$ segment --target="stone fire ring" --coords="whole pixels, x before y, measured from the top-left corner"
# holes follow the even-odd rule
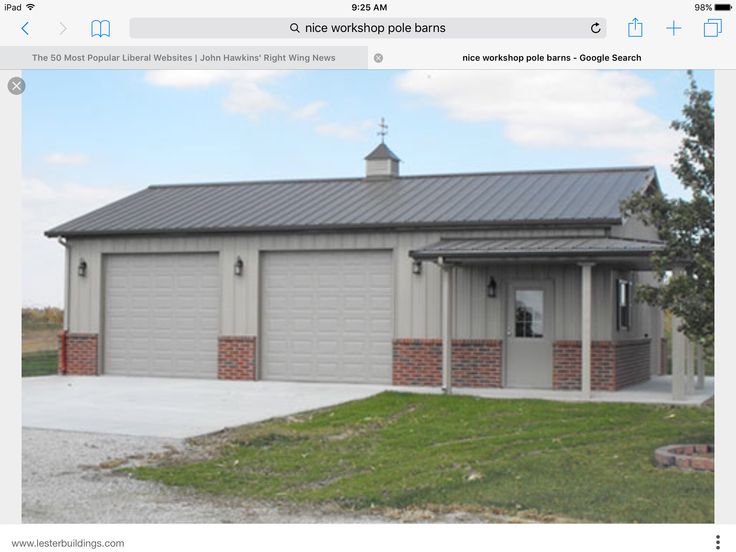
[[[670,445],[658,448],[655,452],[655,463],[661,467],[673,467],[685,470],[707,471],[714,472],[714,445],[700,444],[686,444],[684,445]]]

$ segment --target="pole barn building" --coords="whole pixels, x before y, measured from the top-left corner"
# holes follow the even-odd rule
[[[634,218],[623,218],[620,203],[634,192],[659,189],[655,169],[646,167],[399,176],[399,158],[382,142],[366,159],[366,176],[357,178],[153,186],[45,232],[66,246],[65,328],[59,369],[64,373],[323,382],[363,382],[403,385],[613,390],[647,380],[662,367],[662,318],[660,310],[634,302],[633,291],[638,282],[654,282],[649,256],[662,248],[655,231]]]

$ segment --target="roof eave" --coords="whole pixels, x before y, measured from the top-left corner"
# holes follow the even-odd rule
[[[416,260],[434,260],[440,257],[447,261],[456,260],[489,260],[504,259],[537,258],[541,259],[560,258],[588,259],[593,258],[639,257],[646,258],[662,249],[651,249],[653,250],[629,251],[592,250],[588,251],[518,251],[496,252],[461,252],[443,251],[425,252],[418,250],[411,250],[408,255]]]
[[[393,223],[379,224],[327,225],[233,227],[219,228],[215,227],[158,229],[107,230],[85,231],[65,230],[61,227],[56,227],[44,232],[45,236],[50,238],[59,237],[89,237],[144,236],[167,235],[220,234],[292,232],[326,232],[371,231],[375,230],[384,231],[441,231],[490,229],[488,230],[515,229],[520,227],[535,228],[601,228],[621,224],[621,218],[606,218],[602,219],[515,220],[507,221],[478,221],[458,223],[437,222],[425,223],[409,223],[401,224]]]

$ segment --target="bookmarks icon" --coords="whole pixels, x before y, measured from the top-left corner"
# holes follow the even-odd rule
[[[110,37],[111,24],[109,20],[91,20],[91,36],[94,37],[96,36],[101,38],[105,36]]]

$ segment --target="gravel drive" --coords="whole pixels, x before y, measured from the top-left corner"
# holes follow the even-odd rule
[[[151,459],[151,454],[164,454],[186,446],[183,441],[175,439],[23,428],[23,500],[22,517],[24,523],[352,523],[401,522],[483,522],[508,520],[464,513],[436,514],[427,511],[391,512],[380,514],[347,512],[336,508],[308,508],[277,506],[232,498],[211,497],[149,481],[141,481],[113,472],[112,468],[120,466],[119,460],[127,458],[129,466]]]

